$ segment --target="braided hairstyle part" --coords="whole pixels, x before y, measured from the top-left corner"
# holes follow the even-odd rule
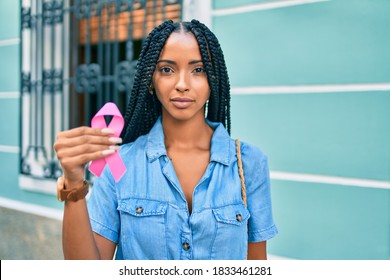
[[[196,20],[189,22],[181,22],[175,23],[169,19],[153,29],[145,40],[138,61],[133,86],[125,115],[125,128],[122,133],[123,143],[127,143],[135,141],[139,136],[147,134],[153,126],[162,111],[161,104],[156,95],[150,93],[154,71],[161,52],[168,38],[172,32],[188,32],[193,33],[198,43],[210,89],[210,95],[208,103],[206,106],[207,117],[210,121],[217,122],[221,122],[230,134],[231,123],[230,116],[230,86],[224,56],[219,43],[215,35],[203,24]]]

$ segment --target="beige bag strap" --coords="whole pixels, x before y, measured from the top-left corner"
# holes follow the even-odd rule
[[[236,139],[236,151],[238,163],[238,168],[241,184],[241,193],[244,205],[247,206],[247,201],[246,190],[244,174],[241,155],[240,143],[239,139]]]

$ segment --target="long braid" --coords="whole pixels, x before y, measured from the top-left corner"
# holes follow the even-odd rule
[[[139,115],[143,109],[139,106],[145,105],[147,96],[145,93],[145,90],[143,81],[145,78],[144,73],[146,73],[147,62],[144,55],[147,55],[149,50],[153,44],[153,39],[159,31],[162,26],[157,27],[159,28],[154,29],[146,39],[143,47],[138,61],[134,84],[129,104],[126,113],[125,120],[127,129],[126,134],[130,132],[136,135],[140,133],[139,130],[144,130],[139,123]],[[131,128],[131,131],[128,129]]]
[[[215,81],[216,75],[212,59],[209,54],[209,50],[207,42],[205,36],[204,32],[202,32],[198,26],[194,24],[191,29],[195,36],[198,42],[200,51],[204,65],[205,71],[206,71],[209,84],[211,92],[210,93],[208,108],[208,119],[212,121],[218,121],[217,112],[219,110],[215,110],[215,105],[219,103],[219,93],[218,95],[219,90],[218,85]]]
[[[161,106],[155,95],[152,96],[149,91],[149,88],[152,83],[152,78],[156,63],[165,42],[171,33],[174,27],[172,20],[163,23],[151,32],[145,41],[138,61],[136,73],[130,99],[125,116],[125,123],[126,131],[124,131],[124,143],[132,142],[140,136],[148,133],[156,120],[161,113]]]
[[[230,106],[230,85],[226,66],[223,53],[217,38],[205,25],[196,20],[192,20],[191,23],[201,30],[203,36],[196,36],[201,49],[201,43],[199,39],[204,38],[206,39],[207,55],[211,55],[211,61],[213,68],[211,79],[209,77],[209,82],[211,90],[216,92],[211,92],[210,101],[209,99],[208,117],[210,120],[222,122],[229,133],[231,129]]]
[[[131,119],[134,112],[134,109],[137,103],[138,97],[138,92],[140,87],[143,71],[145,64],[143,63],[143,59],[145,54],[150,47],[150,42],[151,40],[158,31],[158,28],[157,28],[153,30],[152,31],[149,36],[145,39],[143,47],[141,50],[136,68],[137,72],[136,70],[131,96],[126,112],[125,121]]]
[[[122,136],[124,143],[133,142],[140,136],[148,133],[160,115],[162,110],[161,105],[154,92],[153,96],[149,93],[157,61],[164,46],[166,41],[172,32],[189,32],[193,33],[198,43],[210,89],[210,96],[207,109],[207,118],[212,121],[221,122],[230,134],[231,123],[230,116],[230,86],[224,58],[219,42],[213,33],[203,24],[196,20],[190,22],[174,23],[169,20],[154,28],[145,40],[138,60],[134,82],[125,116],[125,129]]]

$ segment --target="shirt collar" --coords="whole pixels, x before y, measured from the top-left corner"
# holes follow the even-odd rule
[[[230,159],[230,143],[231,145],[230,137],[228,133],[222,123],[216,122],[212,122],[206,119],[208,124],[214,131],[211,141],[210,162],[213,161],[218,162],[225,165],[229,165]]]
[[[218,162],[225,165],[228,165],[230,161],[230,143],[231,145],[230,137],[228,133],[222,124],[217,122],[212,122],[206,119],[206,121],[208,124],[214,131],[211,142],[210,161]],[[150,131],[148,135],[147,142],[146,153],[149,160],[151,162],[164,155],[167,156],[166,150],[164,142],[164,136],[161,118],[160,116]]]
[[[164,155],[167,155],[165,146],[164,141],[164,136],[161,118],[161,116],[160,116],[150,131],[148,135],[147,142],[146,153],[149,160],[151,162]]]

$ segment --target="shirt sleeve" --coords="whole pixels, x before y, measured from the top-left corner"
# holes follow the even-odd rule
[[[118,205],[116,192],[115,188],[115,184],[109,171],[107,165],[100,177],[96,177],[94,181],[90,197],[87,203],[88,210],[91,226],[93,231],[98,234],[116,243],[119,241],[120,221],[119,213],[117,209]]]
[[[267,157],[258,149],[252,146],[247,146],[247,149],[243,148],[243,165],[246,184],[247,202],[247,206],[251,216],[250,216],[248,228],[248,242],[259,242],[268,240],[275,236],[278,232],[273,219],[271,198],[270,185],[270,177]]]

